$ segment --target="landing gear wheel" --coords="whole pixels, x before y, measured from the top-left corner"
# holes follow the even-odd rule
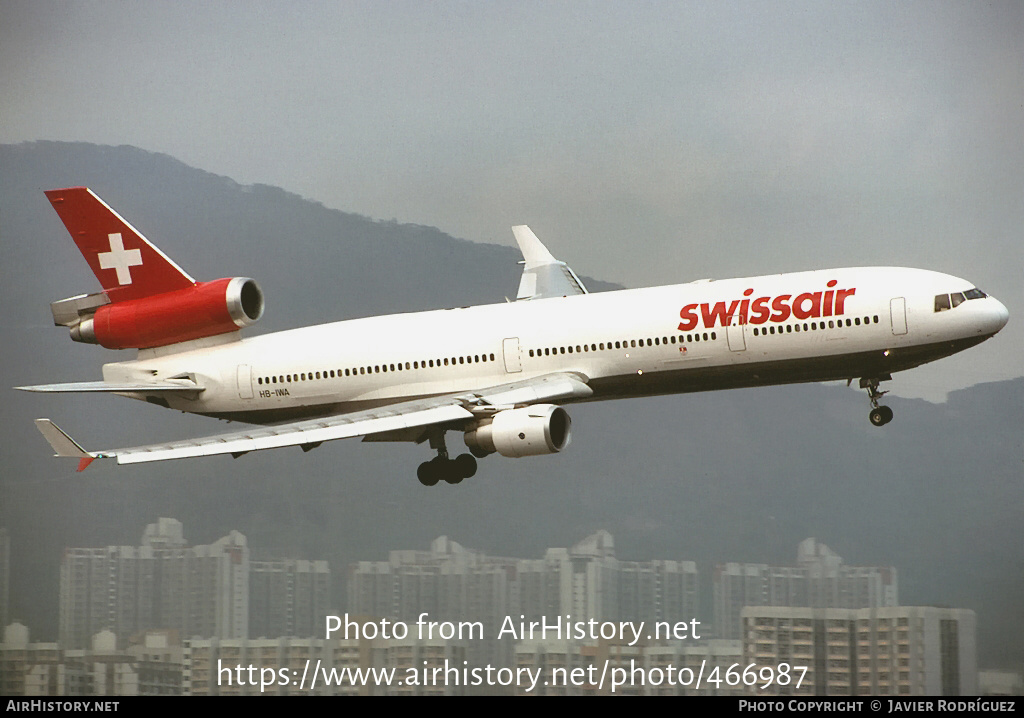
[[[860,386],[868,391],[869,399],[873,408],[869,415],[870,422],[875,426],[880,427],[889,423],[893,417],[893,411],[889,407],[880,405],[879,401],[888,391],[879,391],[879,382],[883,380],[891,380],[891,375],[885,375],[877,378],[861,378],[860,382]]]
[[[477,468],[477,461],[471,454],[461,454],[452,462],[455,472],[462,478],[471,478],[476,474]]]
[[[425,486],[433,486],[437,484],[442,476],[436,459],[420,464],[417,470],[417,477],[421,484]]]
[[[474,476],[477,471],[477,460],[471,454],[462,454],[453,460],[448,458],[447,449],[445,445],[443,431],[437,431],[429,436],[431,448],[437,450],[438,454],[434,459],[420,464],[417,470],[417,476],[421,484],[425,486],[435,486],[441,479],[450,484],[459,484],[465,479]]]
[[[889,423],[893,417],[893,412],[891,408],[887,406],[880,406],[875,408],[870,412],[869,417],[872,425],[880,427]]]

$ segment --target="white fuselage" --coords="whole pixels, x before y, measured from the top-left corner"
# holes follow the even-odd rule
[[[782,383],[865,377],[878,378],[960,351],[991,336],[1005,324],[1008,311],[994,298],[983,296],[937,312],[936,295],[971,291],[973,284],[946,274],[903,268],[845,268],[685,284],[350,320],[241,339],[237,334],[165,349],[140,351],[138,359],[104,365],[106,382],[156,382],[187,375],[205,389],[194,400],[178,396],[157,401],[175,409],[260,423],[355,410],[412,398],[472,390],[556,372],[576,372],[594,389],[593,400]]]

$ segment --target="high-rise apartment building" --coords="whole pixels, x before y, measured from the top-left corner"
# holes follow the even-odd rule
[[[10,585],[10,545],[9,534],[6,528],[0,528],[0,630],[10,622],[11,618],[9,605]]]
[[[483,625],[485,640],[471,641],[466,648],[471,662],[509,665],[516,640],[496,637],[506,617],[518,622],[551,621],[571,615],[573,620],[688,621],[698,615],[698,573],[693,561],[620,561],[615,556],[613,536],[601,530],[569,548],[549,548],[541,560],[493,557],[465,548],[443,536],[432,543],[430,551],[391,551],[387,562],[359,562],[351,567],[348,586],[350,612],[413,622],[424,612],[431,620],[477,622]]]
[[[977,694],[978,688],[975,614],[971,610],[927,607],[900,606],[856,609],[791,607],[749,607],[742,610],[743,640],[743,665],[770,666],[777,672],[785,665],[788,681],[777,681],[760,691],[758,695],[919,695],[948,696]]]
[[[746,606],[782,606],[824,608],[860,608],[894,606],[898,605],[897,576],[894,567],[856,567],[843,564],[841,557],[813,538],[808,538],[799,544],[796,567],[778,567],[765,564],[727,563],[716,566],[713,582],[714,602],[714,622],[716,633],[721,638],[740,639],[742,631],[740,612]]]
[[[93,635],[106,629],[115,634],[119,646],[124,646],[131,635],[150,629],[172,629],[181,635],[244,637],[248,626],[248,595],[249,553],[244,536],[236,531],[210,545],[186,546],[180,522],[166,518],[148,526],[139,547],[67,548],[61,564],[59,638],[62,648],[84,648],[89,646]]]
[[[330,572],[327,562],[293,559],[249,560],[249,611],[248,636],[255,638],[275,638],[286,636],[305,638],[323,635],[330,594]]]

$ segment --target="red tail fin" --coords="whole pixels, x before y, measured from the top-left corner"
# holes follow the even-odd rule
[[[193,286],[195,281],[89,189],[83,187],[47,191],[45,193],[112,303],[135,299]]]

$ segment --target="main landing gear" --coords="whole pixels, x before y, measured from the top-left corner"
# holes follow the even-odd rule
[[[462,454],[454,459],[449,459],[444,437],[444,430],[432,434],[429,438],[431,448],[437,450],[438,456],[431,460],[420,464],[417,470],[417,476],[421,484],[425,486],[433,486],[442,480],[450,484],[457,484],[466,478],[470,478],[476,474],[477,468],[477,460],[470,454]]]
[[[868,379],[862,378],[859,383],[860,387],[867,390],[872,407],[869,417],[871,424],[878,427],[886,425],[893,419],[893,412],[890,407],[879,404],[879,399],[888,392],[878,390],[880,380],[887,380],[892,377],[888,376]]]

